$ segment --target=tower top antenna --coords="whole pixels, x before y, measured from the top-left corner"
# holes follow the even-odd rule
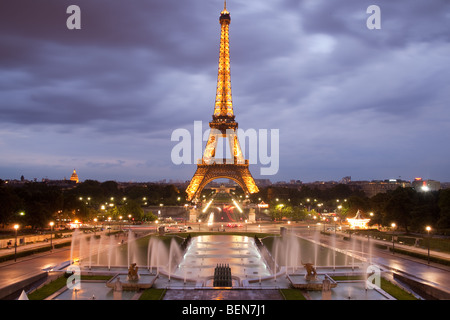
[[[228,10],[227,12],[226,4],[226,0],[224,0],[224,8],[222,12],[220,13],[223,14],[229,14]]]

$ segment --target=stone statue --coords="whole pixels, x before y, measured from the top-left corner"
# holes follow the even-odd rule
[[[302,263],[305,268],[307,272],[306,276],[305,274],[305,279],[308,280],[315,280],[317,276],[317,273],[315,268],[312,263]]]
[[[114,286],[113,290],[118,292],[123,291],[123,287],[121,281],[120,282],[120,277],[117,277],[115,283],[114,282]]]
[[[114,284],[113,291],[113,296],[114,300],[122,300],[122,294],[123,288],[122,284],[120,280],[120,276],[119,278],[118,276]]]
[[[138,280],[139,276],[138,273],[138,269],[139,267],[135,264],[137,263],[134,263],[130,265],[128,272],[128,280]]]
[[[322,300],[331,300],[331,282],[329,279],[325,279],[323,280],[322,295]]]

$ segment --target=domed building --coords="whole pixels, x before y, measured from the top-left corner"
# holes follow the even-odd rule
[[[70,181],[76,181],[74,182],[79,183],[79,179],[75,169],[74,169],[72,174],[70,178]]]

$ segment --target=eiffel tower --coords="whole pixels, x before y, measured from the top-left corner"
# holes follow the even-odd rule
[[[203,188],[211,181],[220,178],[227,178],[233,180],[244,190],[245,194],[256,193],[259,191],[249,170],[249,162],[243,156],[238,139],[236,131],[238,127],[233,110],[231,90],[230,65],[229,44],[229,25],[231,20],[230,15],[226,8],[226,1],[224,1],[224,9],[220,13],[219,21],[221,25],[220,50],[217,87],[213,119],[209,124],[211,129],[204,153],[202,158],[197,165],[197,169],[186,190],[187,196],[187,200],[197,202]],[[219,138],[223,138],[228,139],[230,154],[232,158],[216,158],[216,149]]]

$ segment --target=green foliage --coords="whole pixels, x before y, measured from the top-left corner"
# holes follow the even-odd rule
[[[144,290],[139,299],[140,300],[162,300],[166,292],[166,289],[161,289],[152,288]]]
[[[307,300],[300,290],[296,289],[280,289],[280,292],[285,299],[286,300]]]
[[[384,193],[380,193],[370,198],[366,197],[362,191],[352,191],[347,185],[336,185],[335,187],[325,190],[313,189],[307,186],[299,188],[292,188],[273,186],[262,188],[258,194],[250,196],[253,202],[263,202],[270,203],[270,215],[272,219],[280,220],[285,218],[297,221],[307,219],[325,212],[334,212],[343,221],[347,218],[355,215],[360,209],[364,217],[369,217],[370,212],[372,213],[370,225],[379,225],[388,227],[395,222],[399,230],[410,231],[425,233],[425,226],[430,225],[436,233],[446,233],[450,227],[450,189],[446,189],[435,192],[419,192],[412,188],[400,188]]]
[[[441,227],[446,228],[450,228],[450,189],[446,189],[440,191],[438,199],[439,217],[437,222]]]
[[[63,276],[62,276],[36,290],[28,295],[29,300],[43,300],[52,294],[61,289],[67,284],[67,279]]]
[[[173,185],[152,184],[133,186],[123,189],[114,181],[99,182],[92,180],[86,180],[68,191],[41,183],[27,183],[20,187],[11,187],[4,183],[0,185],[0,224],[18,223],[23,227],[28,225],[34,228],[48,227],[48,222],[57,218],[67,218],[87,221],[97,216],[102,205],[106,205],[109,216],[116,218],[121,216],[125,219],[131,214],[135,220],[155,220],[155,214],[144,214],[144,207],[158,205],[183,205],[185,201],[185,192],[179,190]],[[433,192],[418,192],[411,188],[400,188],[368,198],[360,191],[352,191],[348,185],[339,184],[328,189],[321,190],[303,186],[299,188],[291,188],[276,186],[261,188],[259,193],[249,196],[253,203],[265,202],[270,204],[270,212],[272,219],[280,220],[284,218],[295,221],[305,220],[326,212],[336,212],[342,221],[353,215],[360,209],[365,216],[372,211],[371,223],[388,226],[394,221],[402,230],[424,232],[424,226],[429,225],[434,229],[450,229],[450,189]],[[212,190],[204,189],[205,195]],[[23,211],[25,215],[18,215]]]
[[[108,211],[108,216],[115,218],[121,216],[125,219],[130,215],[136,220],[146,219],[151,221],[156,218],[152,214],[145,216],[143,208],[150,205],[184,205],[185,194],[172,185],[149,184],[145,186],[134,186],[123,189],[119,188],[118,182],[112,181],[100,182],[93,180],[87,180],[78,184],[73,188],[68,190],[38,182],[27,183],[19,187],[8,186],[4,183],[0,184],[0,224],[20,223],[21,229],[27,226],[34,228],[47,228],[50,221],[55,221],[56,218],[63,219],[78,219],[82,221],[89,221],[96,217],[101,212],[101,206],[105,204]],[[25,215],[19,215],[21,211]]]

